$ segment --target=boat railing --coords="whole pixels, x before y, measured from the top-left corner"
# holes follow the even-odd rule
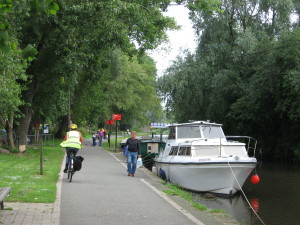
[[[257,144],[257,140],[249,136],[226,136],[227,141],[232,142],[242,142],[246,144],[246,150],[249,157],[255,157],[256,150]],[[238,140],[240,141],[235,141]]]

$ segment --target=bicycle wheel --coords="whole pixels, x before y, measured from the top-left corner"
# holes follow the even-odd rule
[[[70,163],[70,173],[69,182],[71,183],[72,182],[72,178],[74,173],[73,169],[74,170],[73,164],[74,166],[74,160],[75,159],[71,158]]]
[[[75,155],[72,151],[71,153],[70,156],[70,160],[69,167],[70,165],[69,174],[70,172],[69,177],[69,182],[72,182],[72,178],[75,171],[74,167],[75,159]]]
[[[73,162],[72,164],[74,154],[72,153],[74,152],[70,152],[70,160],[68,165],[68,169],[67,173],[68,171],[68,175],[67,179],[70,180],[71,178],[72,171],[73,167]]]
[[[71,176],[71,159],[68,166],[68,172],[67,170],[68,175],[67,179],[69,180]]]

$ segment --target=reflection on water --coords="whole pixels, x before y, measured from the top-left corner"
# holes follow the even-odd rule
[[[243,189],[250,203],[253,208],[264,222],[266,225],[296,225],[300,224],[300,166],[295,166],[283,164],[272,163],[264,163],[258,167],[258,173],[260,177],[260,183],[255,185],[250,182],[250,176],[244,185]],[[241,192],[232,198],[225,198],[217,197],[210,199],[205,197],[205,195],[196,195],[195,199],[200,201],[203,204],[211,208],[224,209],[242,224],[251,225],[260,225],[262,224],[253,212]]]

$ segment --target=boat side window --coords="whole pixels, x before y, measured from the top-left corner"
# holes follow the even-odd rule
[[[177,129],[177,137],[178,139],[182,138],[180,139],[191,138],[201,138],[201,135],[199,126],[178,126]]]
[[[168,140],[169,139],[175,139],[175,127],[170,127],[169,132]]]
[[[225,138],[225,136],[221,127],[219,126],[206,125],[202,125],[201,128],[201,129],[203,133],[204,138]]]
[[[179,146],[172,146],[170,151],[169,155],[177,155],[178,147]]]
[[[178,155],[182,155],[189,156],[191,155],[191,147],[185,146],[181,147],[180,148],[178,154]]]

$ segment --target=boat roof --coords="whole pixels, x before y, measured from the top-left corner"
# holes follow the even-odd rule
[[[211,125],[218,126],[222,126],[222,124],[212,123],[208,121],[192,121],[194,122],[184,123],[175,123],[168,126],[168,127],[177,126],[184,126],[188,125],[192,126],[197,125]]]
[[[140,143],[164,143],[166,142],[158,140],[150,139],[142,139],[141,138]]]

